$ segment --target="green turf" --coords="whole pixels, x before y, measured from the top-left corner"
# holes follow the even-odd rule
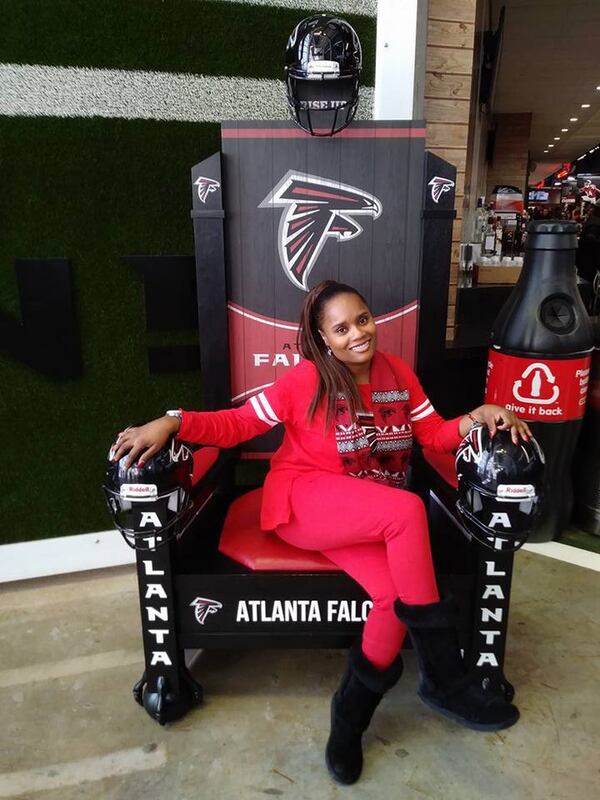
[[[72,260],[76,301],[83,345],[84,374],[79,380],[52,381],[10,359],[0,358],[0,411],[3,421],[3,454],[0,463],[0,541],[8,542],[106,529],[109,524],[99,489],[106,452],[114,432],[132,421],[154,417],[173,406],[199,406],[200,373],[148,375],[147,345],[173,342],[173,337],[146,334],[142,277],[121,261],[121,256],[136,254],[193,254],[189,167],[219,148],[218,125],[111,120],[14,119],[0,117],[0,227],[0,309],[17,315],[18,311],[12,257],[61,256]],[[176,341],[195,341],[194,331],[176,335]]]
[[[575,527],[570,527],[561,534],[557,541],[561,543],[596,553],[600,553],[600,536],[585,532]]]
[[[104,529],[109,525],[99,490],[103,461],[114,431],[127,423],[157,415],[173,405],[197,406],[201,379],[198,373],[148,375],[147,345],[194,341],[197,333],[145,334],[142,277],[122,262],[123,255],[164,254],[192,255],[189,168],[219,148],[218,125],[96,119],[0,118],[0,309],[18,318],[19,306],[13,267],[14,257],[65,257],[71,259],[85,370],[81,380],[52,381],[9,358],[0,357],[0,411],[3,422],[3,454],[0,460],[0,543]],[[305,10],[191,0],[97,0],[93,3],[80,0],[0,0],[0,61],[6,63],[165,71],[272,78],[281,77],[285,41],[298,20],[310,13],[310,3]],[[375,20],[367,16],[347,15],[361,37],[364,54],[364,84],[374,83]]]
[[[98,0],[94,2],[78,0],[0,0],[0,62],[182,72],[269,78],[281,78],[283,54],[287,38],[299,20],[311,13],[309,2],[305,10],[192,0]],[[374,83],[376,21],[370,16],[343,15],[357,30],[362,43],[364,58],[363,82],[368,86]]]

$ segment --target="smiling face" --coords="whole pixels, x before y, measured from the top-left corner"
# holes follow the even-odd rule
[[[324,306],[320,322],[320,332],[325,342],[331,349],[334,356],[348,367],[358,382],[368,382],[369,366],[375,352],[377,341],[376,325],[369,309],[358,295],[351,293],[341,293],[332,298]]]

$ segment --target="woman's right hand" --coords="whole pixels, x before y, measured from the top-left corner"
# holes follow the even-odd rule
[[[119,433],[111,452],[111,461],[115,462],[128,453],[124,466],[127,469],[135,463],[140,467],[166,444],[169,438],[178,432],[180,425],[180,418],[166,415],[139,427],[130,427]]]

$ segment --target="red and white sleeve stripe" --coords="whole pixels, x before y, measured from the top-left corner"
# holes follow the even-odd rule
[[[250,398],[250,402],[258,418],[272,427],[282,422],[282,421],[275,413],[264,392],[260,392],[260,393]]]
[[[426,398],[424,401],[411,411],[411,421],[414,422],[425,418],[431,414],[434,413],[434,409],[430,401]]]
[[[195,412],[183,411],[182,422],[178,438],[185,441],[222,447],[229,447],[237,445],[269,430],[281,422],[285,422],[287,389],[288,379],[283,378],[275,382],[264,391],[252,396],[241,407],[211,412]]]

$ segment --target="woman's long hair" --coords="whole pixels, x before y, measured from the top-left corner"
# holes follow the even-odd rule
[[[319,376],[319,383],[308,410],[308,418],[310,422],[323,398],[327,396],[326,427],[335,419],[337,397],[341,395],[346,399],[352,420],[356,420],[356,411],[361,405],[359,394],[354,380],[348,368],[333,355],[328,355],[327,346],[320,333],[323,315],[327,302],[340,294],[355,294],[367,305],[363,296],[353,287],[327,279],[316,285],[307,295],[302,309],[297,343],[301,356],[314,363],[317,368]]]

